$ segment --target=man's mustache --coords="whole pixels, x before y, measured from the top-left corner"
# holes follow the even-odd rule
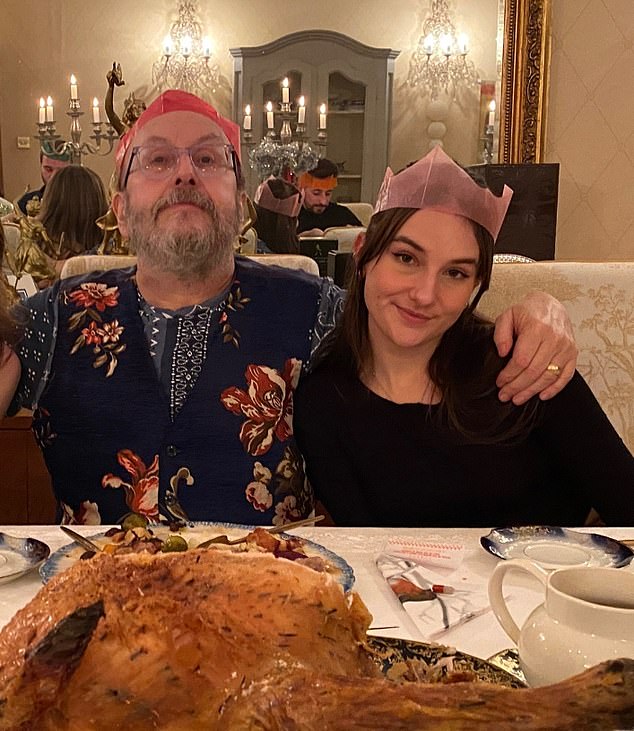
[[[157,200],[152,207],[152,220],[156,221],[160,212],[172,205],[180,203],[187,203],[192,204],[209,213],[213,220],[216,218],[217,210],[212,200],[194,189],[189,188],[175,188],[166,196]]]

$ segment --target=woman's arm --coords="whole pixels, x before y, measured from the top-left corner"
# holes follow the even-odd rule
[[[497,378],[500,400],[522,404],[538,393],[541,400],[550,399],[562,390],[572,377],[576,366],[577,352],[571,322],[562,304],[547,293],[535,292],[527,295],[524,299],[501,314],[496,320],[494,338],[500,356],[505,357],[512,349],[512,358]],[[546,369],[550,365],[558,366],[559,371],[555,373]]]
[[[21,371],[20,361],[14,352],[7,346],[0,346],[0,419],[4,416],[12,399],[20,379]]]

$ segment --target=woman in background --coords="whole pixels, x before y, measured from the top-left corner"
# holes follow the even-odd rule
[[[299,253],[299,242],[297,234],[297,217],[301,209],[303,197],[301,191],[293,185],[280,178],[271,177],[259,185],[254,197],[254,205],[257,215],[257,219],[254,224],[258,237],[258,253]]]
[[[508,187],[500,199],[478,184],[437,147],[427,157],[395,176],[388,170],[374,214],[356,258],[342,320],[322,350],[312,374],[301,380],[294,402],[294,431],[316,496],[338,525],[412,526],[581,525],[593,507],[608,524],[634,525],[634,461],[579,373],[550,402],[533,398],[521,407],[499,401],[495,380],[506,361],[498,355],[490,324],[474,312],[480,298],[489,286],[494,244],[512,195]],[[550,363],[544,374],[553,381],[562,375],[558,364]]]
[[[91,169],[81,166],[73,165],[58,171],[47,186],[43,199],[39,217],[47,233],[53,244],[46,247],[44,253],[53,259],[62,260],[75,256],[90,253],[98,247],[102,239],[102,231],[95,221],[108,211],[108,203],[104,186],[99,176]]]

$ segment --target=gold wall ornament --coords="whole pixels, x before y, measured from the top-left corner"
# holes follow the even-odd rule
[[[505,0],[504,37],[504,54],[502,70],[500,140],[500,163],[540,163],[544,156],[548,82],[548,69],[550,61],[550,32],[551,0]]]

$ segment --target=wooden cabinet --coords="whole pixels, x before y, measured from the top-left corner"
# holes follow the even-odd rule
[[[3,524],[49,524],[55,522],[55,504],[49,475],[40,450],[31,431],[31,415],[27,412],[22,412],[18,415],[0,420],[0,519]]]
[[[248,192],[252,193],[259,182],[248,162],[249,152],[267,132],[264,105],[270,99],[278,109],[281,79],[289,78],[291,105],[295,111],[298,98],[303,95],[306,103],[306,134],[312,145],[317,138],[319,118],[318,109],[320,104],[327,103],[327,139],[321,155],[340,165],[339,185],[333,197],[345,201],[374,201],[383,178],[388,159],[395,60],[399,52],[391,49],[369,47],[336,31],[310,30],[291,34],[261,46],[230,49],[234,60],[233,111],[235,122],[242,124],[245,105],[250,104],[252,111],[252,144],[242,143],[242,157]],[[276,115],[276,130],[280,124]]]

